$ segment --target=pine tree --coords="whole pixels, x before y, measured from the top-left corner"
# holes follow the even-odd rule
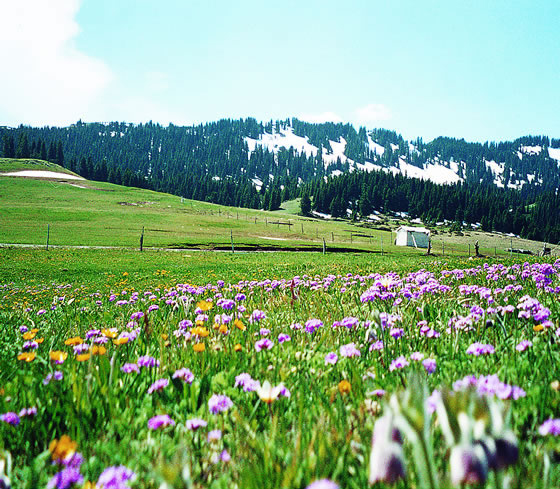
[[[30,158],[30,151],[28,139],[27,135],[25,132],[21,133],[18,140],[18,144],[16,150],[16,158]]]
[[[305,189],[300,200],[300,209],[301,215],[305,216],[309,216],[311,211],[311,201],[308,193]]]
[[[15,145],[13,136],[10,134],[4,134],[3,139],[3,154],[5,158],[15,158]]]

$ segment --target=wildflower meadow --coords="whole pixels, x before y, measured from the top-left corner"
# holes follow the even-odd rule
[[[560,309],[560,260],[521,262],[468,261],[460,269],[442,262],[418,269],[396,265],[394,271],[306,275],[233,281],[225,275],[208,281],[159,276],[157,283],[144,282],[141,287],[42,280],[27,284],[7,282],[0,285],[0,487],[117,489],[156,488],[269,488],[462,487],[472,485],[496,488],[558,487],[560,483]]]

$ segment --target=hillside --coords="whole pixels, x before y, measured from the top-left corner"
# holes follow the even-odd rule
[[[231,250],[231,240],[233,236],[235,250],[310,250],[321,251],[324,238],[328,251],[360,251],[403,255],[422,254],[426,251],[393,246],[394,228],[409,221],[395,217],[377,215],[374,223],[309,218],[296,215],[297,202],[284,202],[285,210],[270,212],[230,207],[189,200],[165,193],[88,180],[75,181],[75,175],[49,162],[0,159],[0,243],[46,245],[48,224],[50,245],[71,246],[107,246],[138,247],[141,233],[144,228],[144,246],[159,248],[187,248]],[[452,233],[447,225],[433,227],[433,251],[438,256],[457,254],[465,256],[474,251],[474,244],[478,239],[483,253],[490,255],[503,254],[508,247],[529,249],[537,253],[542,247],[542,243],[472,230],[464,233]],[[50,178],[34,178],[2,175],[10,171],[39,169],[57,172]],[[60,172],[66,172],[66,177],[55,176]]]

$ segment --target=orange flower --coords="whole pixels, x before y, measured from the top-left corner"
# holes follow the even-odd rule
[[[71,458],[76,451],[77,443],[71,439],[68,435],[62,435],[60,440],[54,439],[49,445],[49,450],[51,453],[52,460],[58,462],[62,462]]]
[[[120,345],[128,343],[129,339],[128,337],[120,337],[122,338],[113,339],[113,344],[118,345]]]
[[[340,381],[338,385],[338,389],[341,394],[345,394],[350,392],[351,390],[351,385],[349,381],[344,379],[345,380]]]
[[[20,354],[19,354],[17,358],[18,360],[27,362],[28,363],[32,361],[36,358],[36,353],[34,352],[24,352]]]
[[[191,334],[196,336],[203,337],[207,337],[209,334],[209,332],[206,327],[198,326],[191,329]]]
[[[80,362],[87,361],[91,356],[91,354],[89,353],[83,353],[85,354],[80,354],[76,355],[75,359]]]
[[[91,349],[91,354],[94,355],[102,355],[106,354],[107,351],[105,347],[104,346],[100,346],[94,345]]]
[[[242,351],[242,345],[238,343],[234,347],[234,351],[238,352]]]
[[[161,337],[164,341],[168,339],[168,334],[165,334],[165,333],[161,335]]]
[[[243,324],[241,320],[237,319],[235,319],[234,324],[239,330],[244,331],[246,330],[246,326]]]
[[[201,352],[205,351],[205,344],[203,343],[197,343],[193,345],[193,350],[196,352]]]
[[[535,332],[539,332],[544,330],[544,326],[542,324],[538,324],[534,326],[533,329]]]
[[[73,337],[68,339],[65,341],[65,345],[70,346],[78,345],[83,343],[83,340],[80,338],[82,337],[76,336],[78,337]]]
[[[197,302],[197,308],[198,308],[202,311],[207,311],[211,309],[212,307],[212,303],[207,301],[201,301]]]
[[[109,328],[105,328],[101,330],[101,332],[105,337],[110,338],[112,339],[117,337],[118,333],[117,329],[116,328],[112,328],[108,329]]]
[[[40,344],[43,343],[44,339],[43,337],[41,338],[39,338],[35,339],[36,342]]]
[[[35,333],[37,333],[39,331],[38,328],[34,328],[30,330],[30,332]]]
[[[26,340],[31,340],[35,337],[36,333],[37,332],[29,331],[23,334],[23,339]]]
[[[218,331],[223,334],[226,334],[228,331],[227,325],[223,324],[219,327]]]
[[[61,351],[51,351],[49,355],[50,355],[50,359],[54,362],[61,364],[65,361],[68,355],[68,353]]]

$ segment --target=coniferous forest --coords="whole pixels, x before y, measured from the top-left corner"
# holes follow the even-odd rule
[[[441,137],[426,143],[419,138],[409,142],[395,132],[383,129],[368,130],[341,123],[314,124],[294,119],[264,123],[250,119],[225,120],[193,126],[117,123],[84,123],[80,121],[68,127],[0,127],[1,154],[5,157],[44,159],[61,165],[88,179],[169,192],[183,197],[226,205],[272,210],[280,208],[282,201],[301,198],[302,213],[319,212],[338,217],[362,218],[377,210],[385,212],[405,212],[428,223],[452,221],[459,227],[465,223],[479,223],[483,229],[519,234],[523,237],[554,242],[560,241],[559,163],[549,151],[560,147],[560,140],[541,136],[526,136],[511,142],[470,143],[463,140]],[[421,169],[431,163],[453,170],[461,177],[457,183],[441,185],[425,180],[410,178],[398,171],[400,162]],[[285,135],[287,130],[295,136],[304,137],[317,151],[307,152],[282,146],[282,136],[275,148],[255,143],[266,135]],[[333,143],[345,142],[344,153],[335,159],[325,157],[333,154]],[[500,175],[493,173],[492,166],[501,165]]]

